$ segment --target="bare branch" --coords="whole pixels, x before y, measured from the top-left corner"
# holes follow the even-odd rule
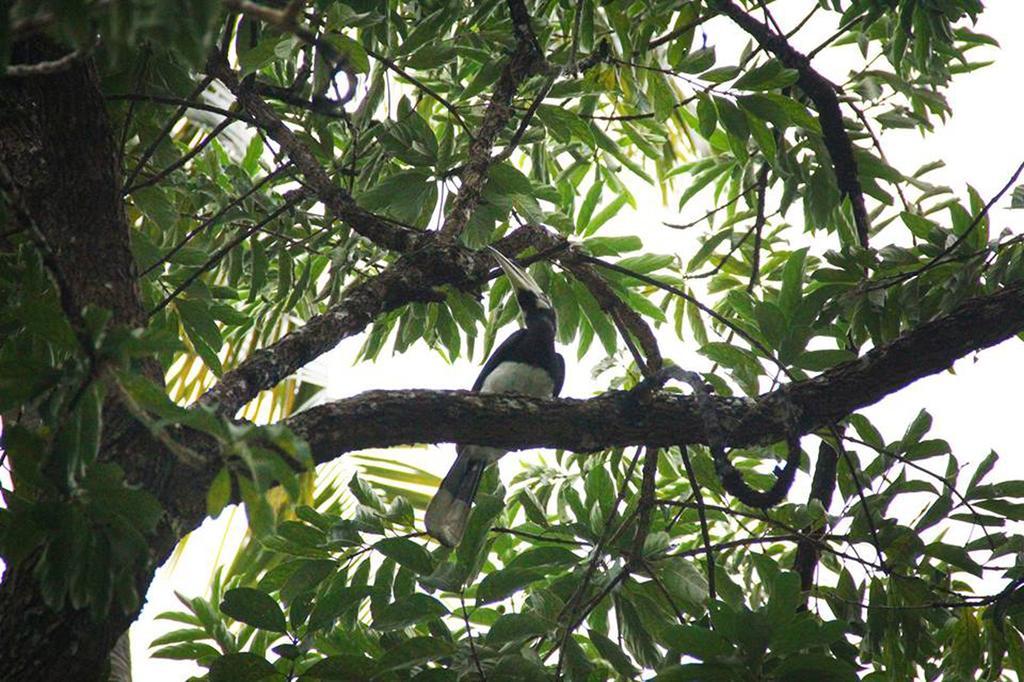
[[[680,447],[680,452],[691,488],[692,494],[700,525],[702,542],[704,547],[705,553],[709,600],[713,602],[716,598],[715,558],[706,517],[706,507],[701,490],[686,447],[685,445]]]
[[[28,64],[14,64],[5,67],[5,77],[18,78],[52,75],[69,69],[78,61],[88,56],[89,51],[77,49],[57,59]]]

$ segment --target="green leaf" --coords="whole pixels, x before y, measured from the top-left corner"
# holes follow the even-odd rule
[[[931,429],[932,422],[932,418],[926,409],[921,409],[913,421],[908,427],[900,443],[904,449],[908,449],[920,441],[923,436]]]
[[[352,606],[358,604],[372,593],[369,587],[363,586],[354,586],[350,587],[342,585],[331,588],[324,596],[317,598],[307,623],[307,627],[310,632],[330,627],[339,616]]]
[[[993,468],[998,459],[998,455],[995,451],[991,451],[978,465],[967,486],[967,493],[970,494]]]
[[[182,323],[193,342],[201,341],[211,348],[214,352],[219,351],[223,342],[218,328],[211,313],[209,305],[205,302],[188,298],[177,298],[173,304],[181,315]]]
[[[726,82],[735,78],[741,73],[740,67],[732,66],[725,66],[709,70],[701,74],[701,80],[717,84]]]
[[[597,146],[606,152],[647,183],[654,184],[653,180],[648,174],[644,172],[641,166],[627,156],[620,147],[620,145],[613,140],[592,121],[590,124],[590,130],[595,140]]]
[[[816,350],[804,351],[797,359],[794,364],[799,368],[814,371],[823,371],[843,362],[856,359],[856,354],[851,351],[839,349],[826,350]]]
[[[802,297],[804,274],[805,259],[807,252],[807,248],[802,248],[791,253],[783,270],[782,277],[782,285],[779,296],[779,307],[786,316],[791,319]]]
[[[699,130],[702,136],[706,138],[710,138],[717,128],[718,117],[716,108],[712,99],[703,92],[698,97],[697,112],[699,124]]]
[[[390,558],[400,565],[420,575],[428,575],[434,571],[434,564],[428,552],[420,545],[406,538],[388,538],[375,543],[374,548],[385,556]]]
[[[615,670],[628,679],[634,678],[638,672],[627,654],[621,650],[617,644],[599,632],[591,629],[587,632],[590,639],[600,654],[602,658],[611,663]]]
[[[800,577],[794,571],[781,571],[776,576],[772,584],[770,597],[765,612],[770,623],[775,627],[780,627],[793,620],[796,615],[798,606],[802,603],[800,596]]]
[[[536,615],[528,613],[510,613],[502,616],[492,624],[487,634],[486,641],[489,646],[499,647],[510,642],[518,642],[536,636],[546,634],[552,631],[554,624],[547,620]]]
[[[859,678],[854,668],[848,663],[822,653],[802,653],[788,658],[782,662],[774,672],[778,679],[783,680],[812,679],[824,682],[856,682]]]
[[[783,88],[793,84],[798,80],[799,74],[795,69],[784,68],[781,63],[773,58],[766,63],[747,72],[734,83],[733,87],[743,90],[770,90]]]
[[[449,656],[454,652],[454,647],[449,641],[430,637],[416,637],[402,642],[384,652],[379,661],[379,673],[406,668]]]
[[[448,609],[436,599],[425,594],[419,593],[414,593],[383,608],[375,616],[373,622],[374,629],[385,631],[403,628],[427,620],[448,614]]]
[[[166,646],[156,650],[149,655],[153,658],[157,658],[173,660],[189,660],[194,661],[206,658],[212,658],[220,655],[220,652],[209,644],[194,642],[178,644]]]
[[[737,106],[727,99],[715,96],[714,101],[722,125],[731,136],[737,139],[739,143],[745,144],[749,135],[749,129],[746,116]]]
[[[666,644],[681,653],[689,655],[701,660],[712,660],[729,655],[733,650],[733,646],[720,634],[705,627],[693,625],[689,626],[673,626],[664,630],[661,634]]]
[[[207,510],[207,514],[213,518],[217,517],[230,500],[231,490],[231,476],[228,467],[222,467],[212,482],[206,498]]]
[[[684,605],[694,605],[703,609],[708,599],[708,582],[704,575],[696,568],[691,560],[677,558],[674,558],[659,562],[659,576],[669,592]]]
[[[623,252],[639,250],[643,245],[640,237],[629,235],[631,236],[611,237],[593,237],[583,240],[583,247],[592,255],[596,257],[601,257],[611,255],[616,255]]]
[[[684,58],[675,65],[677,69],[686,73],[699,73],[705,71],[714,65],[716,58],[714,45],[689,52]]]
[[[220,610],[226,615],[236,620],[261,629],[282,633],[286,631],[286,623],[284,615],[278,604],[269,595],[254,588],[243,587],[227,591],[220,605]]]
[[[642,274],[647,274],[667,267],[674,262],[674,256],[666,254],[645,254],[643,255],[630,257],[620,260],[615,264],[621,267]]]
[[[779,347],[784,339],[788,334],[788,324],[785,316],[776,304],[769,301],[759,301],[754,308],[754,317],[762,334],[772,347]]]
[[[368,73],[369,69],[369,61],[367,53],[361,44],[345,35],[341,33],[333,32],[326,34],[326,40],[339,52],[339,56],[344,60],[345,65],[351,69],[354,73],[363,74]]]
[[[936,542],[924,546],[925,554],[981,578],[984,572],[983,568],[972,558],[964,547]]]
[[[545,578],[546,570],[542,568],[505,568],[486,575],[478,587],[476,598],[478,605],[499,601],[508,597],[532,583]]]
[[[949,454],[951,449],[947,441],[940,439],[925,439],[907,448],[907,458],[913,461],[943,455]]]
[[[652,100],[656,121],[663,122],[671,116],[676,106],[676,97],[667,79],[666,75],[650,69],[647,73],[648,92]]]
[[[358,654],[342,654],[329,656],[319,661],[305,671],[301,676],[300,680],[325,680],[335,682],[362,682],[372,678],[378,670],[374,660]]]
[[[354,473],[348,484],[349,489],[357,500],[362,504],[379,512],[384,512],[384,503],[370,485],[365,482],[357,473]]]
[[[374,212],[382,213],[395,219],[424,229],[428,224],[437,202],[437,185],[427,171],[415,169],[397,172],[389,176],[369,190],[358,196],[357,201],[361,207]]]
[[[867,418],[860,414],[854,414],[849,417],[850,422],[854,427],[861,439],[865,441],[869,446],[878,450],[884,449],[885,442],[881,434]]]
[[[564,546],[541,546],[529,549],[517,555],[507,564],[507,568],[516,568],[520,569],[535,568],[543,566],[561,566],[565,567],[574,565],[582,559]]]
[[[255,175],[259,167],[259,161],[264,149],[263,141],[261,136],[257,135],[252,138],[247,147],[242,163],[244,169],[250,176]]]
[[[293,602],[301,595],[315,589],[329,576],[337,570],[338,565],[335,561],[327,559],[300,560],[298,567],[287,579],[281,589],[281,598],[288,602]]]
[[[225,655],[219,658],[210,665],[209,678],[210,682],[255,682],[273,679],[283,679],[274,666],[264,658],[249,652]]]
[[[171,199],[171,194],[157,186],[151,186],[132,192],[131,199],[147,219],[153,222],[160,231],[169,233],[173,231],[174,226],[178,219],[178,213]]]
[[[572,139],[579,140],[591,148],[597,144],[589,125],[574,112],[564,108],[548,105],[541,105],[537,111],[537,116],[559,141],[568,142]]]

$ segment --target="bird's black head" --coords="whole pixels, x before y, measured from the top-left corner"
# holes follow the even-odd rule
[[[549,333],[553,336],[557,328],[557,321],[555,311],[546,296],[538,296],[534,291],[527,289],[517,289],[516,294],[518,303],[523,314],[526,326],[531,329],[541,329]]]
[[[554,309],[550,300],[539,287],[534,279],[522,268],[508,259],[504,255],[492,248],[493,255],[509,279],[516,294],[517,301],[522,312],[528,329],[535,329],[547,332],[553,336],[556,328],[556,318]]]

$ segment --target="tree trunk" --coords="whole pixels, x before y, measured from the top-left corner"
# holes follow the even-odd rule
[[[122,180],[114,138],[92,62],[85,59],[58,73],[22,78],[0,78],[0,159],[13,179],[16,195],[43,236],[70,294],[70,304],[78,311],[91,304],[111,310],[113,324],[140,326],[146,317],[140,301],[121,191]],[[0,669],[4,680],[106,680],[109,653],[138,612],[112,613],[98,623],[85,612],[67,606],[55,612],[42,602],[30,560],[6,572],[0,591]],[[127,480],[151,491],[175,489],[167,474],[175,469],[165,455],[118,405],[109,401],[104,410],[103,443],[119,442],[116,448],[105,447],[101,455],[117,462],[125,470]],[[167,556],[177,538],[170,520],[176,516],[171,508],[168,520],[162,522],[147,566],[136,577],[136,589],[143,596],[156,567]],[[13,61],[32,64],[58,56],[61,52],[43,41],[36,40],[16,46]],[[160,381],[160,368],[154,363],[144,363],[139,370]]]

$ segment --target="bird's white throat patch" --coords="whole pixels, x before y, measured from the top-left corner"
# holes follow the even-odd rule
[[[544,369],[533,365],[517,362],[502,362],[486,378],[481,388],[481,392],[488,393],[516,393],[540,397],[551,397],[554,388],[552,378]]]

